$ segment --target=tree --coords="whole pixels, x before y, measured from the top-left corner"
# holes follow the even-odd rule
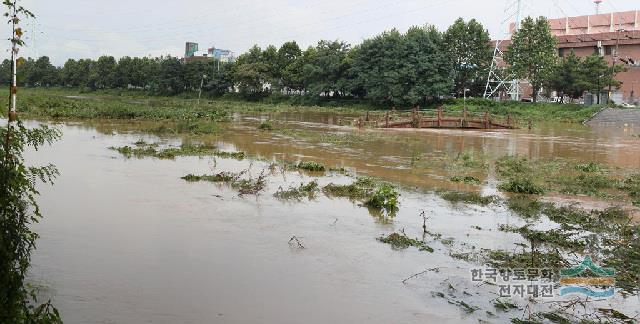
[[[91,64],[89,75],[88,82],[89,87],[94,90],[97,89],[114,88],[116,84],[116,66],[117,64],[115,58],[112,56],[100,56],[98,60]]]
[[[62,323],[58,311],[48,303],[37,305],[36,294],[26,285],[25,280],[30,264],[31,256],[38,235],[29,228],[42,217],[36,201],[37,192],[36,185],[37,179],[49,184],[58,172],[54,166],[34,167],[25,164],[23,153],[28,146],[36,150],[45,143],[49,143],[59,137],[59,132],[46,126],[41,126],[30,129],[24,127],[17,117],[16,106],[17,90],[15,84],[11,84],[11,92],[7,126],[0,126],[0,137],[5,140],[0,149],[0,323]],[[22,17],[35,17],[31,12],[17,4],[17,0],[12,1],[6,0],[2,3],[8,9],[5,15],[9,20],[12,32],[11,41],[11,65],[16,67],[18,51],[23,44],[22,38],[23,33],[19,24]],[[14,76],[12,68],[10,76]]]
[[[624,71],[624,67],[620,65],[612,67],[607,63],[603,57],[597,54],[594,54],[585,58],[582,69],[583,79],[585,89],[591,92],[594,92],[598,94],[598,103],[600,100],[600,94],[605,86],[608,87],[609,84],[616,88],[620,87],[622,83],[614,78],[617,73]]]
[[[438,98],[441,96],[449,94],[453,86],[453,82],[450,77],[450,72],[452,69],[452,62],[444,49],[444,41],[440,32],[434,26],[427,26],[423,27],[413,27],[408,30],[405,36],[405,43],[401,52],[406,54],[398,59],[402,62],[401,71],[402,77],[399,84],[405,87],[405,94],[402,98],[409,104],[414,105]]]
[[[168,95],[175,95],[183,92],[185,88],[184,71],[184,66],[180,60],[180,59],[170,56],[169,56],[159,58],[159,63],[157,80],[158,88],[157,90],[159,94]]]
[[[290,88],[305,93],[309,87],[311,80],[309,76],[305,71],[309,71],[313,69],[313,62],[315,62],[317,52],[314,47],[309,47],[283,70],[283,81],[286,86]]]
[[[463,95],[464,89],[469,88],[471,96],[478,96],[483,94],[486,81],[486,76],[492,60],[492,52],[489,33],[480,23],[473,19],[466,23],[462,18],[458,18],[447,30],[444,34],[444,43],[449,56],[453,62],[452,74],[454,81],[454,92],[458,95]]]
[[[256,44],[246,53],[241,55],[238,58],[233,70],[233,78],[234,82],[238,87],[241,94],[248,98],[254,98],[263,94],[265,90],[265,86],[270,80],[270,68],[263,60],[263,52]]]
[[[213,68],[211,75],[207,79],[203,90],[210,95],[214,96],[218,96],[222,95],[227,92],[233,87],[233,79],[232,72],[234,63],[211,62],[215,64],[215,68]]]
[[[270,87],[270,90],[275,89],[280,89],[281,85],[280,78],[281,80],[281,74],[279,60],[278,50],[274,45],[269,45],[263,52],[261,58],[261,62],[266,68],[266,80]]]
[[[277,55],[278,65],[278,69],[280,72],[280,81],[282,85],[288,92],[292,89],[296,89],[296,85],[291,78],[291,74],[288,74],[287,71],[296,61],[300,57],[302,53],[301,49],[295,41],[290,41],[283,44],[278,51]]]
[[[316,47],[312,61],[305,65],[302,72],[308,74],[308,87],[311,93],[338,96],[343,96],[347,85],[344,78],[345,72],[349,69],[345,59],[350,48],[350,45],[341,41],[331,41],[321,40]]]
[[[358,46],[354,48],[350,54],[350,68],[348,77],[351,81],[349,87],[350,92],[359,93],[370,99],[382,104],[394,104],[399,105],[403,104],[406,89],[401,82],[403,77],[401,67],[404,54],[402,50],[405,44],[405,37],[394,29],[388,32],[385,32],[371,39],[368,39]]]
[[[513,34],[511,42],[504,56],[505,61],[509,66],[509,71],[517,78],[526,79],[531,83],[533,90],[532,96],[535,103],[537,100],[537,95],[543,84],[547,81],[551,74],[557,58],[556,51],[556,38],[551,34],[549,24],[546,18],[540,17],[535,20],[530,17],[528,17],[523,20],[520,28]]]
[[[571,98],[574,99],[580,98],[588,88],[586,85],[586,77],[584,73],[583,61],[580,57],[576,56],[574,51],[571,51],[569,55],[561,60],[554,68],[550,78],[548,81],[548,87],[556,91],[561,99],[561,102],[564,102],[564,96],[567,95]]]

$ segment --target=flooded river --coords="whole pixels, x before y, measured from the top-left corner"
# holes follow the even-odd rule
[[[478,265],[450,257],[451,251],[489,249],[515,250],[522,237],[499,231],[498,224],[523,225],[523,221],[502,206],[452,205],[430,191],[439,188],[465,188],[448,180],[448,173],[428,163],[472,151],[490,161],[509,153],[538,158],[557,157],[600,162],[626,169],[640,168],[640,139],[631,136],[640,130],[627,127],[594,129],[576,125],[541,125],[533,130],[493,131],[427,130],[358,131],[337,126],[336,116],[318,114],[274,116],[276,126],[288,128],[289,132],[268,132],[256,130],[262,116],[240,116],[219,135],[194,138],[159,137],[139,132],[147,125],[109,122],[59,125],[65,136],[58,143],[27,156],[28,161],[55,163],[61,172],[54,187],[42,187],[40,202],[45,219],[35,229],[41,234],[33,260],[31,280],[45,289],[68,323],[414,323],[504,322],[522,315],[522,311],[496,312],[492,305],[496,288],[471,282],[470,269]],[[351,182],[354,175],[374,176],[401,185],[400,211],[393,219],[383,218],[346,199],[319,196],[312,201],[279,201],[271,195],[278,190],[316,179],[320,185]],[[299,172],[268,172],[267,190],[258,196],[241,196],[229,186],[207,183],[189,183],[179,178],[187,174],[207,174],[248,169],[255,177],[273,160],[312,160],[347,169],[350,174],[328,173],[323,176]],[[252,158],[241,161],[209,157],[181,157],[171,160],[125,158],[107,147],[129,145],[138,140],[176,145],[189,140],[209,142],[226,151],[244,151]],[[402,230],[410,237],[422,237],[422,211],[426,213],[428,230],[450,240],[426,239],[435,252],[428,253],[415,249],[395,250],[375,238]],[[482,191],[495,193],[495,179],[490,171],[481,171]],[[639,309],[639,300],[612,300],[601,303],[621,305],[628,310]],[[477,311],[465,312],[455,300],[478,307]],[[305,248],[288,243],[295,235]],[[405,278],[428,269],[424,274],[403,282]]]

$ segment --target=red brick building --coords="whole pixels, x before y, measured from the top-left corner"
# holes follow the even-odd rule
[[[628,71],[617,74],[617,79],[623,83],[620,89],[613,89],[612,99],[617,102],[638,102],[640,98],[640,10],[632,11],[553,19],[549,20],[552,33],[558,38],[558,55],[562,57],[572,51],[582,57],[596,53],[603,56],[611,64],[625,65]],[[524,89],[524,97],[531,97],[531,88]],[[506,47],[510,43],[507,41],[502,43]]]

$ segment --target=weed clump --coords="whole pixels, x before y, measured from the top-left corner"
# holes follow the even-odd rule
[[[296,166],[296,168],[305,170],[310,171],[318,172],[322,172],[326,169],[324,165],[314,161],[301,161],[303,162],[299,162]]]
[[[237,180],[237,176],[232,183],[232,187],[238,190],[241,195],[245,195],[250,194],[255,195],[262,191],[266,188],[266,175],[262,173],[255,179],[247,179]]]
[[[495,299],[497,300],[494,300],[493,304],[495,308],[504,312],[507,312],[514,309],[520,309],[517,305],[509,301],[500,299]]]
[[[476,204],[480,205],[485,206],[498,201],[498,197],[494,196],[483,196],[477,193],[473,192],[449,191],[440,193],[440,195],[443,199],[448,201],[452,203],[458,203],[462,202],[472,204]]]
[[[466,151],[457,155],[451,162],[450,168],[457,169],[469,169],[486,168],[487,164],[481,155],[478,157],[473,151]]]
[[[579,253],[585,248],[587,243],[583,237],[575,237],[579,235],[579,232],[566,229],[556,229],[541,231],[531,229],[530,226],[514,227],[501,225],[499,229],[506,232],[512,232],[521,234],[521,235],[535,246],[547,246],[553,248],[561,248],[572,252]]]
[[[634,174],[625,179],[620,185],[620,189],[624,191],[631,197],[635,199],[633,204],[640,207],[640,174]]]
[[[362,201],[364,206],[377,210],[386,212],[391,215],[395,214],[398,210],[398,198],[400,195],[394,187],[388,184],[383,184],[377,185],[373,179],[369,178],[359,178],[354,182],[347,185],[339,185],[331,183],[325,186],[322,190],[326,195],[336,197],[344,197],[349,199]]]
[[[575,169],[582,172],[591,173],[598,173],[603,171],[603,168],[598,164],[594,162],[586,162],[588,163],[583,163],[575,165]]]
[[[499,175],[503,177],[512,177],[519,176],[523,174],[531,173],[532,169],[527,158],[523,157],[515,156],[505,156],[496,161],[496,170]]]
[[[434,252],[433,248],[429,247],[425,242],[410,238],[404,234],[392,233],[387,236],[382,236],[377,239],[383,243],[389,244],[395,249],[405,249],[412,246],[417,248],[421,251]]]
[[[545,192],[544,188],[535,184],[531,179],[523,177],[517,177],[509,180],[499,185],[498,188],[503,191],[521,194],[530,194],[539,195]]]
[[[540,252],[542,251],[530,252],[512,252],[500,250],[488,250],[487,261],[493,267],[504,269],[521,269],[534,268],[559,269],[567,266],[568,262],[562,257],[558,251]]]
[[[395,213],[398,209],[398,198],[400,194],[390,185],[386,184],[383,184],[373,192],[364,204],[369,207],[382,210],[383,209],[390,213]]]
[[[232,173],[228,172],[222,172],[212,175],[197,175],[189,174],[180,178],[184,180],[190,182],[198,182],[202,181],[211,182],[230,182],[234,179],[236,175]]]
[[[518,195],[509,198],[507,202],[507,207],[513,212],[523,217],[528,219],[532,218],[536,218],[540,216],[545,204],[536,199],[532,199],[525,195]]]
[[[481,183],[481,182],[478,178],[471,176],[466,175],[468,176],[454,176],[450,178],[450,181],[455,182],[469,184],[473,184],[477,185]]]
[[[601,190],[613,188],[617,185],[617,180],[609,177],[603,174],[582,172],[582,173],[575,177],[562,177],[557,181],[561,186],[560,192],[573,195],[584,194],[592,196],[597,195],[602,195]]]
[[[269,131],[273,130],[273,125],[271,121],[272,120],[264,120],[258,127],[258,129],[261,130]]]
[[[120,147],[109,147],[110,150],[114,150],[126,157],[126,158],[135,157],[153,156],[157,154],[156,148],[150,147],[139,147],[124,146]]]
[[[314,198],[319,189],[319,184],[315,180],[305,184],[301,184],[297,187],[291,187],[287,190],[279,189],[274,195],[276,198],[284,200],[294,199],[299,200],[306,197],[310,200]]]
[[[364,199],[370,195],[374,188],[375,184],[372,179],[368,178],[359,178],[351,184],[347,185],[339,185],[331,183],[327,185],[322,189],[324,193],[330,196],[339,197],[344,197],[348,198],[352,200],[359,200]]]
[[[246,156],[246,153],[244,152],[229,152],[221,151],[217,151],[212,153],[214,154],[212,155],[223,158],[227,158],[239,160],[243,160]]]
[[[236,158],[245,156],[243,152],[232,153],[226,152],[217,152],[214,148],[203,145],[199,145],[183,144],[179,147],[171,147],[163,149],[156,149],[157,144],[144,144],[140,141],[135,143],[136,147],[127,146],[119,147],[109,147],[109,149],[114,150],[127,157],[131,157],[133,156],[138,158],[145,157],[153,157],[161,159],[173,159],[180,156],[195,156],[218,155],[223,155]]]

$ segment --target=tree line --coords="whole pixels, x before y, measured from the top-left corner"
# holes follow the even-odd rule
[[[212,60],[183,63],[182,59],[170,56],[155,57],[123,57],[117,60],[111,56],[103,56],[96,59],[68,59],[62,67],[53,66],[48,57],[21,60],[18,70],[20,84],[26,86],[56,86],[92,89],[137,89],[160,95],[175,95],[199,90],[201,85],[203,93],[210,96],[218,96],[235,91],[245,98],[256,99],[273,94],[297,95],[314,98],[361,99],[383,105],[414,105],[449,96],[461,97],[467,88],[467,96],[478,97],[484,94],[487,74],[492,62],[493,48],[488,31],[476,20],[465,21],[459,18],[444,33],[432,26],[414,27],[403,33],[393,29],[366,40],[355,46],[342,41],[323,40],[303,51],[295,41],[287,42],[278,47],[272,45],[262,48],[254,46],[231,64]],[[565,58],[558,58],[555,37],[551,34],[547,19],[525,18],[519,31],[514,34],[505,56],[506,65],[501,73],[529,80],[536,95],[542,88],[577,98],[585,91],[598,91],[593,82],[595,74],[601,89],[610,83],[620,86],[612,77],[619,71],[607,69],[608,64],[597,54],[583,60],[572,54]],[[0,83],[8,84],[10,62],[6,59],[0,66]]]

